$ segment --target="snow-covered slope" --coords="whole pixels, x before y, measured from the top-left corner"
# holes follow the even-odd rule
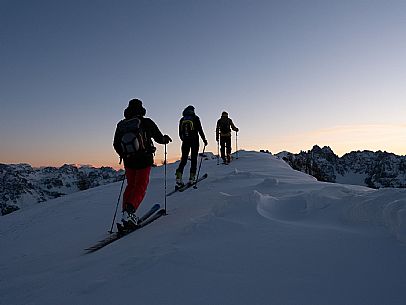
[[[406,190],[396,189],[374,190],[366,187],[318,182],[315,178],[291,169],[285,162],[268,154],[253,152],[239,152],[239,158],[228,165],[217,165],[216,160],[203,160],[202,170],[210,176],[195,189],[191,189],[167,198],[168,215],[148,226],[92,254],[84,254],[84,249],[105,236],[110,227],[121,183],[110,184],[52,200],[43,205],[16,212],[0,218],[0,304],[178,304],[330,304],[404,304],[406,295]],[[145,210],[156,202],[164,203],[164,167],[153,168],[149,190],[140,210]],[[168,190],[173,187],[174,174],[177,164],[167,166]]]

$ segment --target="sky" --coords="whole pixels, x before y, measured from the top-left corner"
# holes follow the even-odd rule
[[[66,163],[119,166],[112,144],[115,127],[130,99],[138,98],[143,101],[149,117],[155,121],[162,132],[171,136],[174,141],[167,147],[167,159],[174,160],[181,155],[177,129],[182,110],[192,104],[202,122],[209,144],[206,150],[216,152],[215,125],[223,110],[227,111],[239,130],[237,143],[233,133],[233,149],[259,150],[266,149],[274,153],[286,150],[292,152],[311,149],[313,145],[329,145],[338,156],[353,150],[384,150],[401,155],[406,155],[406,86],[406,1],[247,1],[236,0],[180,1],[159,0],[153,1],[37,1],[1,0],[0,5],[0,162],[7,163],[27,162],[35,166],[50,165],[59,166]],[[157,144],[157,164],[164,158],[163,146]]]

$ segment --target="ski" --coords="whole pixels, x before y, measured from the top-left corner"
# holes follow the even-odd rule
[[[182,192],[188,189],[193,186],[194,186],[199,182],[207,178],[208,176],[207,172],[206,174],[205,174],[197,179],[194,183],[188,183],[181,187],[177,188],[174,190],[166,194],[167,197],[177,192]]]
[[[146,220],[148,218],[153,214],[160,209],[160,204],[157,203],[153,205],[149,211],[145,213],[142,217],[139,218],[137,224],[139,224]]]
[[[167,215],[165,209],[160,209],[151,216],[143,221],[144,222],[139,223],[137,227],[138,229],[146,226],[162,216]]]
[[[94,245],[90,247],[85,249],[86,253],[91,253],[96,251],[108,245],[137,230],[146,226],[162,216],[166,215],[166,209],[160,209],[160,204],[155,204],[152,208],[141,217],[137,224],[137,226],[129,230],[121,230],[121,232],[115,232],[111,234],[104,239],[101,240]],[[117,223],[117,227],[122,226],[121,224]]]

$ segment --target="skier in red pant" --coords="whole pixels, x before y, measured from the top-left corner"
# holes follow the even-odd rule
[[[116,151],[124,162],[125,172],[127,180],[127,185],[123,195],[123,225],[133,227],[137,224],[136,211],[140,205],[145,195],[149,181],[150,172],[154,161],[153,156],[156,149],[153,144],[152,138],[159,144],[167,144],[173,140],[167,135],[163,135],[155,123],[149,118],[145,118],[146,110],[142,105],[142,101],[138,99],[132,99],[124,112],[125,119],[121,120],[117,125],[114,137],[113,146]]]

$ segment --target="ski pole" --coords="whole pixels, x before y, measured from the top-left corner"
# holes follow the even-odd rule
[[[197,189],[197,182],[198,180],[201,167],[203,158],[204,158],[203,156],[205,151],[206,145],[204,145],[204,146],[200,162],[197,175],[196,178],[196,182],[194,186],[193,185],[194,189]]]
[[[217,151],[218,149],[217,153],[218,151],[217,156],[217,165],[219,165],[219,161],[220,157],[219,152],[219,148],[220,144],[218,139],[217,144]]]
[[[238,159],[238,133],[236,130],[236,159]]]
[[[164,201],[165,209],[165,216],[167,213],[166,214],[167,206],[167,200],[166,196],[167,190],[167,144],[165,144],[165,156],[164,167],[165,165],[164,173],[165,179],[164,185],[165,197]]]
[[[109,233],[111,233],[109,234],[113,233],[113,228],[117,212],[119,203],[120,201],[121,196],[123,188],[124,182],[126,178],[125,172],[124,174],[123,181],[121,185],[119,196],[118,198],[116,207],[112,223]]]

